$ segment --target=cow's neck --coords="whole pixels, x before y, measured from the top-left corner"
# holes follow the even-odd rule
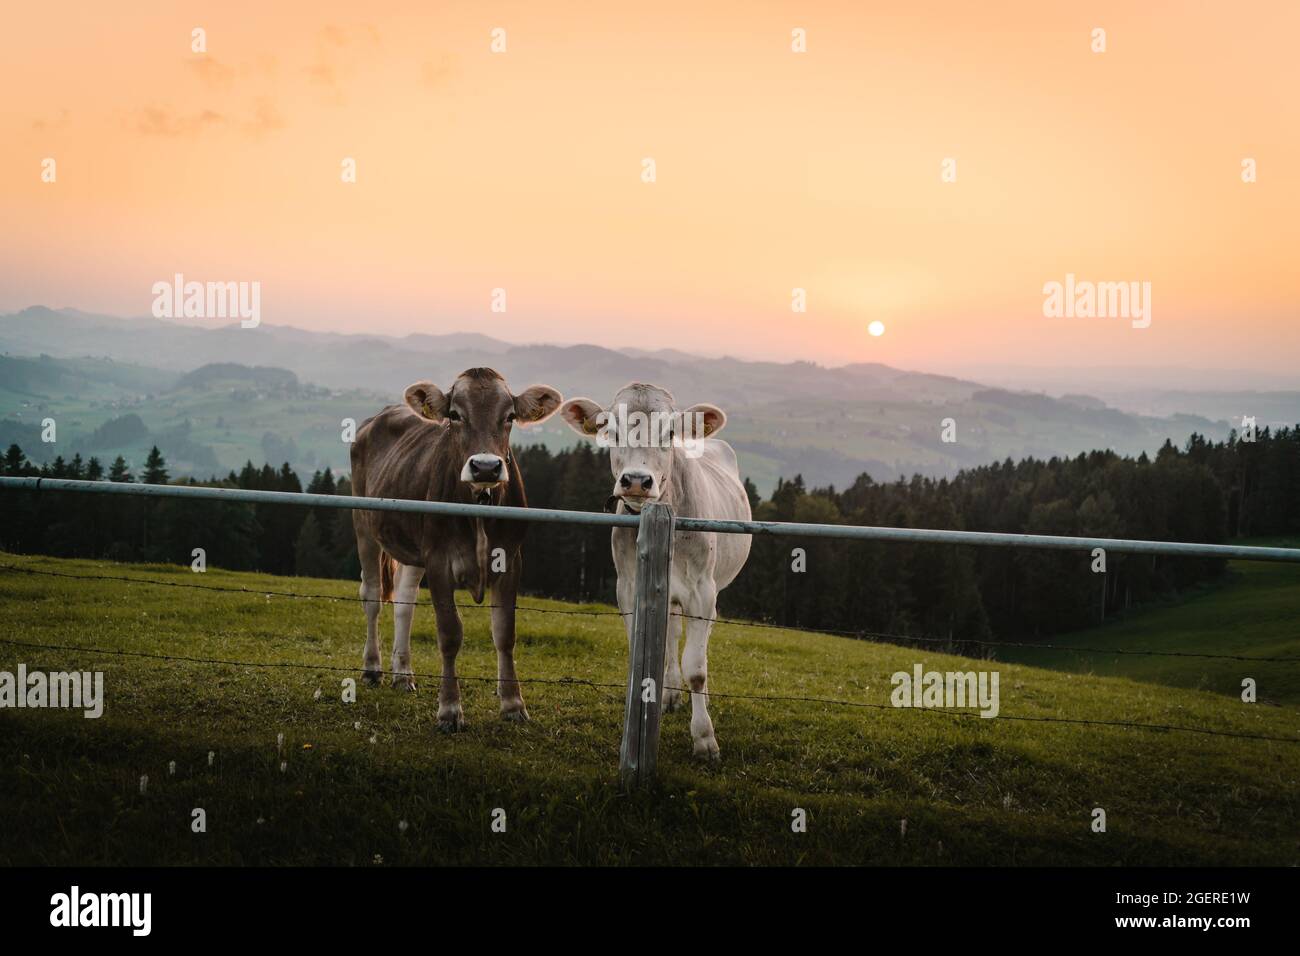
[[[474,533],[474,560],[476,575],[473,579],[466,582],[476,603],[481,603],[487,591],[491,576],[493,541],[492,531],[496,531],[496,542],[499,547],[502,543],[501,535],[509,533],[501,528],[503,524],[509,526],[510,522],[500,522],[492,518],[475,517],[471,521]],[[467,485],[469,503],[522,507],[527,507],[522,478],[514,467],[508,481],[486,492],[474,493]]]
[[[666,488],[667,503],[674,508],[674,514],[684,514],[689,505],[692,496],[688,493],[688,484],[691,479],[689,467],[690,461],[683,453],[673,453],[672,464]]]

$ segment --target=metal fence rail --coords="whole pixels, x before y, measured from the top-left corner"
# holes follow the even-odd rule
[[[620,754],[620,777],[631,785],[644,785],[652,779],[657,753],[664,674],[665,633],[669,612],[669,574],[674,531],[689,531],[945,544],[1036,548],[1090,552],[1098,547],[1109,552],[1300,563],[1300,549],[1081,537],[693,518],[675,516],[667,504],[649,504],[637,516],[471,504],[193,486],[122,483],[36,477],[0,477],[0,490],[78,492],[232,502],[278,504],[572,524],[592,526],[637,528],[637,594],[630,637],[625,723]]]
[[[36,491],[66,491],[248,503],[280,504],[299,506],[398,512],[590,525],[613,527],[639,527],[637,516],[501,506],[335,495],[179,485],[169,485],[29,477],[0,477],[0,489]]]
[[[698,518],[674,516],[673,530],[799,537],[826,537],[844,539],[1090,551],[1098,547],[1110,552],[1300,563],[1300,548],[1287,548],[1008,533]],[[635,515],[395,499],[175,485],[158,485],[34,477],[0,477],[0,489],[66,491],[338,508],[574,524],[610,527],[640,527],[640,518]]]

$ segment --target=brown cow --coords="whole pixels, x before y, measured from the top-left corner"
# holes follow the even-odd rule
[[[393,687],[415,690],[410,654],[410,627],[421,580],[427,577],[435,612],[442,671],[438,715],[440,729],[453,732],[465,728],[454,664],[464,633],[453,599],[456,587],[468,588],[477,604],[492,591],[491,630],[498,657],[498,691],[502,716],[515,721],[529,719],[514,668],[515,603],[520,574],[524,523],[519,521],[357,510],[352,512],[362,572],[361,596],[368,621],[362,677],[373,686],[382,678],[378,623],[382,600],[394,601],[395,631],[391,670]],[[351,450],[353,492],[357,495],[434,501],[526,506],[523,479],[510,451],[512,423],[529,424],[547,419],[563,401],[556,389],[539,384],[513,396],[501,375],[490,368],[473,368],[461,373],[446,394],[427,380],[406,388],[404,405],[390,405],[361,425]]]

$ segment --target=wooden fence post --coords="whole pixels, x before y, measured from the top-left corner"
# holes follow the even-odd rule
[[[669,505],[654,503],[643,507],[637,537],[637,571],[632,636],[630,647],[624,733],[620,750],[620,777],[626,786],[644,786],[653,778],[657,754],[665,661],[665,647],[669,616],[669,571],[672,551],[673,513]]]

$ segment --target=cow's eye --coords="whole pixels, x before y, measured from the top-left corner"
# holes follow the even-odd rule
[[[517,417],[516,413],[511,412],[506,415],[505,422],[508,425],[516,421]]]
[[[448,420],[454,422],[459,422],[462,420],[460,414],[456,410],[452,409],[448,411]]]

